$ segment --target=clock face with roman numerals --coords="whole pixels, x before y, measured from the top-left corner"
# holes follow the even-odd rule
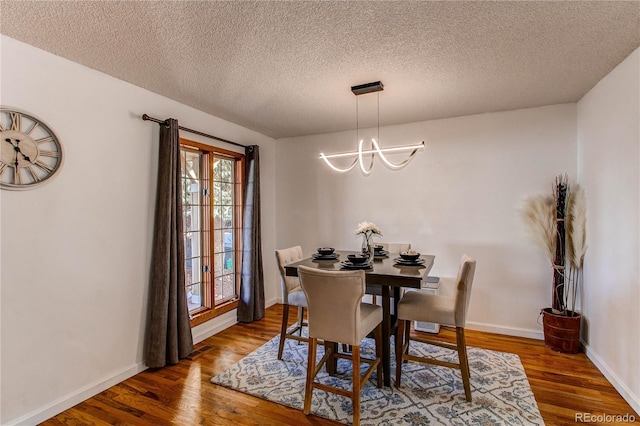
[[[0,185],[2,189],[16,190],[33,188],[46,182],[60,170],[63,160],[63,153],[62,146],[56,134],[44,122],[30,114],[16,109],[1,107],[0,112],[0,146],[1,150],[0,165]]]

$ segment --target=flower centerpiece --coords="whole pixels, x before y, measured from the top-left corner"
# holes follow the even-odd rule
[[[551,307],[542,309],[545,342],[548,346],[561,352],[572,353],[579,351],[579,340],[581,316],[576,310],[577,292],[581,282],[584,259],[587,248],[586,241],[586,200],[583,189],[579,187],[571,188],[566,175],[557,177],[551,194],[542,194],[527,198],[523,211],[523,217],[533,242],[543,251],[549,260],[553,271]]]
[[[371,222],[366,221],[359,223],[355,231],[356,235],[363,235],[362,247],[362,251],[367,253],[371,256],[373,256],[373,235],[383,236],[382,235],[380,228],[375,224]]]

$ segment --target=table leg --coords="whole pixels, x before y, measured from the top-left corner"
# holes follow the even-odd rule
[[[401,288],[399,287],[395,287],[394,285],[393,290],[393,297],[394,313],[391,317],[391,329],[394,336],[396,335],[397,327],[398,309],[398,305],[400,298]]]
[[[328,360],[327,358],[326,367],[327,373],[330,375],[334,375],[336,371],[338,358],[332,355]],[[325,354],[329,349],[333,350],[334,355],[338,350],[338,343],[334,342],[324,341]]]
[[[390,291],[389,286],[382,285],[382,306],[383,310],[382,333],[382,355],[383,377],[385,386],[390,386],[390,358],[391,354],[390,347],[391,322],[390,315]]]

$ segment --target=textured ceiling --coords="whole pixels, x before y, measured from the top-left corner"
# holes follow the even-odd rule
[[[386,89],[380,93],[380,125],[395,124],[577,101],[640,44],[640,2],[603,1],[425,2],[309,2],[105,1],[0,1],[0,32],[11,37],[275,138],[355,129],[355,98],[349,87],[381,79]],[[187,127],[189,118],[177,117]]]

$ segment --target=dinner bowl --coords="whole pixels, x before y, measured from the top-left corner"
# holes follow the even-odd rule
[[[414,252],[401,252],[400,255],[403,260],[411,261],[415,261],[416,260],[420,257],[420,253]]]
[[[384,246],[382,245],[377,244],[375,245],[374,246],[374,252],[379,252],[383,250]]]
[[[350,262],[354,264],[361,264],[367,261],[369,257],[368,255],[364,254],[351,254],[347,256],[347,257]]]
[[[324,247],[322,248],[318,248],[317,250],[319,254],[324,255],[324,256],[333,254],[334,250],[335,250],[334,248]]]

